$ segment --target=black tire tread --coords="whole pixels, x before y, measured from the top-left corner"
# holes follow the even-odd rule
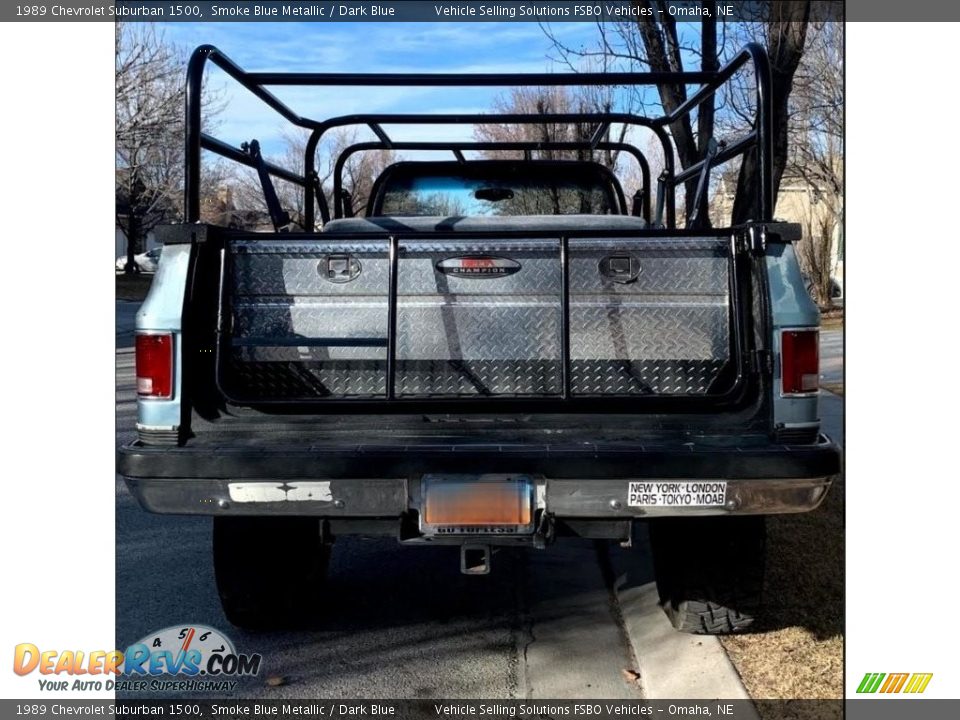
[[[681,632],[713,635],[743,632],[753,626],[761,612],[766,543],[764,517],[665,519],[651,523],[651,537],[656,577],[661,604],[674,627]]]
[[[223,610],[229,622],[238,627],[254,630],[263,630],[299,626],[310,617],[322,598],[331,547],[322,542],[318,519],[299,517],[243,518],[216,517],[214,521],[213,543],[214,565],[218,592]]]

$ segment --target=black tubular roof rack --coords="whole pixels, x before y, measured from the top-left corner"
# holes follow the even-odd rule
[[[200,220],[200,188],[201,150],[205,149],[238,162],[245,162],[233,147],[202,132],[202,83],[207,62],[213,63],[294,126],[311,130],[304,158],[303,176],[267,163],[266,170],[272,175],[304,187],[304,225],[311,230],[315,226],[315,198],[324,223],[331,218],[323,192],[315,192],[315,153],[324,133],[333,128],[353,124],[369,126],[384,147],[400,147],[383,129],[384,124],[477,124],[597,123],[588,145],[598,145],[612,122],[644,126],[656,134],[664,150],[664,186],[668,224],[674,226],[673,200],[676,186],[702,171],[703,160],[675,174],[673,144],[666,128],[715,94],[738,70],[751,62],[754,72],[756,112],[751,132],[716,155],[711,161],[715,166],[753,149],[756,153],[758,174],[757,193],[757,221],[772,221],[773,202],[772,181],[772,109],[770,65],[766,51],[757,43],[749,43],[717,72],[655,72],[480,74],[415,73],[402,74],[246,72],[213,45],[201,45],[192,54],[187,67],[185,154],[185,221],[191,223]],[[628,113],[494,114],[355,114],[319,121],[299,115],[268,90],[266,86],[415,86],[456,87],[578,86],[654,85],[667,82],[701,86],[672,112],[655,118]],[[539,142],[518,149],[526,151],[538,149]]]

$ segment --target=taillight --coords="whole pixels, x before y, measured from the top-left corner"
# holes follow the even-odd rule
[[[781,331],[781,391],[783,395],[799,395],[817,392],[819,385],[819,372],[818,329],[792,329]]]
[[[136,370],[137,392],[140,397],[161,398],[172,398],[173,360],[173,339],[171,334],[137,334],[136,339]]]

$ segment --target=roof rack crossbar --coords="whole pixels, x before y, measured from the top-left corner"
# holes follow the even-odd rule
[[[245,81],[255,86],[328,86],[380,87],[399,86],[426,87],[512,87],[528,85],[545,86],[598,86],[652,84],[668,82],[681,82],[687,85],[698,85],[715,83],[723,70],[715,72],[697,71],[679,73],[663,72],[595,72],[573,73],[466,73],[413,73],[409,74],[387,73],[290,73],[264,72],[244,73]]]

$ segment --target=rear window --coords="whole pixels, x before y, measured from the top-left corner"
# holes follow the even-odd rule
[[[598,172],[576,172],[576,167],[561,171],[557,168],[530,167],[491,168],[457,171],[456,166],[442,172],[419,173],[405,169],[391,174],[386,179],[373,214],[396,216],[506,216],[527,215],[612,214],[617,212],[612,188]]]

